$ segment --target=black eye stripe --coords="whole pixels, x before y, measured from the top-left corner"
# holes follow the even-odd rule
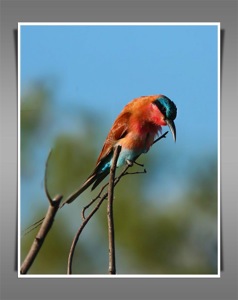
[[[164,111],[165,113],[166,109],[158,100],[155,100],[154,103],[158,108],[159,110],[163,112]]]
[[[177,114],[177,110],[176,106],[173,101],[172,101],[166,97],[167,106],[163,105],[159,100],[160,99],[156,99],[153,103],[155,104],[165,117],[173,120],[175,119]]]
[[[154,103],[162,113],[166,116],[166,107],[162,105],[159,101],[155,100],[157,101],[154,101]]]

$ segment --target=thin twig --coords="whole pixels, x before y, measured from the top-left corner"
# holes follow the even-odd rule
[[[94,202],[100,198],[101,198],[101,195],[103,191],[109,183],[106,183],[101,189],[98,195],[93,199],[85,206],[83,207],[81,215],[82,215],[82,216],[83,221],[86,217],[85,216],[85,212]]]
[[[100,200],[96,206],[92,211],[87,217],[83,219],[83,221],[80,226],[80,227],[77,232],[73,240],[70,250],[68,258],[67,273],[68,274],[72,274],[72,262],[75,249],[77,242],[81,233],[88,222],[91,218],[96,212],[99,208],[104,200],[106,199],[107,195],[107,193],[105,193],[103,197]]]
[[[144,174],[148,173],[147,172],[145,168],[143,171],[128,172],[125,172],[123,175],[123,176],[128,175]]]
[[[108,191],[108,203],[107,207],[108,227],[108,232],[109,252],[109,274],[116,274],[115,252],[115,248],[114,229],[114,225],[113,208],[114,188],[114,184],[116,168],[118,158],[121,150],[121,146],[117,146],[115,150],[113,155],[112,164],[110,170],[109,186]]]
[[[153,144],[154,144],[160,140],[160,139],[165,138],[166,138],[166,136],[168,133],[168,131],[167,131],[159,137],[155,140],[154,140]]]
[[[25,236],[35,229],[42,224],[43,221],[45,217],[43,217],[43,218],[39,220],[32,224],[23,231],[22,237]]]
[[[47,198],[50,203],[51,207],[52,206],[54,205],[53,202],[53,201],[49,193],[47,186],[47,175],[49,159],[52,153],[52,149],[51,149],[48,155],[46,162],[45,170],[44,179],[44,187]]]

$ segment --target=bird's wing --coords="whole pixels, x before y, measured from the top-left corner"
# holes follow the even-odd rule
[[[129,120],[131,113],[127,112],[122,112],[115,121],[108,135],[104,144],[101,152],[98,158],[97,163],[95,168],[89,177],[86,181],[84,185],[88,186],[88,182],[90,186],[92,181],[93,182],[94,182],[92,189],[92,190],[108,175],[110,171],[110,167],[107,167],[113,155],[113,152],[114,146],[117,142],[117,141],[126,136],[126,135],[128,131],[128,126]]]
[[[118,141],[126,136],[128,132],[129,121],[131,114],[130,112],[123,112],[125,113],[121,113],[115,121],[107,137],[100,154],[97,160],[97,165],[101,161],[106,157],[112,155],[113,149],[113,148]]]

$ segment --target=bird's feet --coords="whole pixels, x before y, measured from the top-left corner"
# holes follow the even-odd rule
[[[128,159],[126,161],[127,165],[131,167],[132,165],[133,167],[133,161],[132,161]]]
[[[132,167],[134,163],[136,165],[137,165],[141,167],[144,167],[144,165],[139,163],[138,162],[127,159],[126,162],[128,166]]]

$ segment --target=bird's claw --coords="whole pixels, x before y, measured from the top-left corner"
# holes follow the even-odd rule
[[[139,167],[144,167],[144,164],[141,164],[135,161],[132,161],[128,159],[126,161],[127,165],[131,167],[132,166],[135,164],[136,165],[141,166]]]
[[[128,159],[126,161],[127,165],[131,167],[132,165],[133,167],[134,162]]]

